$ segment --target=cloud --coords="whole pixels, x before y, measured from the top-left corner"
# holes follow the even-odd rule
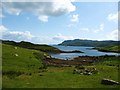
[[[5,26],[1,25],[0,26],[0,34],[1,34],[8,30]]]
[[[21,10],[19,9],[14,8],[10,8],[6,11],[10,14],[13,14],[18,16],[21,12]]]
[[[4,18],[5,17],[1,12],[0,14],[0,18]]]
[[[48,22],[48,16],[44,16],[46,15],[42,16],[44,15],[40,16],[39,15],[38,19],[44,22]]]
[[[0,25],[0,39],[2,39],[2,34],[8,30],[7,28],[2,25]]]
[[[99,28],[95,30],[94,29],[94,33],[97,33],[104,30],[104,24],[100,24]]]
[[[70,40],[74,38],[71,36],[65,36],[60,33],[56,35],[53,37],[53,40],[63,41],[64,40]]]
[[[10,31],[9,29],[2,25],[0,25],[0,35],[3,37],[0,37],[0,39],[5,39],[18,41],[25,40],[25,41],[30,40],[34,37],[29,31],[23,31],[25,32],[17,31]]]
[[[106,37],[110,40],[120,40],[119,35],[120,37],[120,32],[117,28],[116,30],[111,31],[113,32],[108,33],[108,35]]]
[[[59,34],[55,36],[54,35],[52,39],[52,36],[51,38],[47,36],[36,36],[32,34],[30,33],[32,32],[26,31],[21,32],[23,31],[10,31],[9,29],[2,25],[0,25],[0,37],[1,35],[0,39],[7,40],[22,41],[29,41],[34,43],[45,44],[49,44],[53,43],[51,44],[58,42],[56,43],[60,43],[61,39],[62,40],[72,39],[72,37],[68,36],[70,37],[64,36],[61,34]]]
[[[11,38],[15,39],[13,38],[17,38],[19,40],[23,40],[21,39],[25,40],[29,40],[34,36],[32,35],[31,34],[29,31],[19,32],[21,31],[11,31],[9,32],[8,33],[9,37],[7,35],[8,39],[10,37]]]
[[[74,14],[69,16],[70,19],[70,23],[66,26],[69,28],[74,27],[74,29],[77,25],[79,21],[79,15],[78,14]]]
[[[28,31],[21,32],[19,31],[12,31],[6,30],[8,31],[2,32],[2,38],[1,39],[13,40],[17,41],[21,41],[22,40],[27,41],[28,39],[28,41],[32,39],[34,36]]]
[[[112,13],[108,15],[107,19],[110,21],[112,21],[117,22],[118,20],[118,12],[116,13]]]
[[[79,15],[77,14],[73,14],[75,15],[71,15],[71,20],[69,21],[74,22],[79,22]]]
[[[4,26],[2,24],[0,27],[0,33],[2,37],[0,37],[0,39],[8,40],[21,41],[28,41],[36,43],[40,43],[43,44],[41,43],[45,44],[46,42],[46,44],[50,43],[50,39],[49,39],[45,37],[40,37],[32,35],[29,31],[23,31],[25,32],[17,31],[11,31]]]
[[[35,43],[42,44],[52,44],[50,43],[54,44],[54,42],[52,38],[45,36],[34,36],[30,41]]]
[[[51,0],[51,2],[25,2],[26,1],[28,0],[24,0],[24,2],[8,2],[2,2],[2,7],[4,11],[10,14],[15,15],[20,15],[21,12],[25,12],[34,14],[34,15],[38,16],[38,19],[42,21],[48,21],[48,17],[51,16],[58,16],[63,15],[63,14],[72,12],[76,10],[76,7],[72,4],[70,0],[61,0],[57,1],[55,0]],[[42,1],[44,0],[40,0]]]

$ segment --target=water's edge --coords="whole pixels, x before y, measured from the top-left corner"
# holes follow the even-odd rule
[[[109,55],[107,56],[112,55],[118,56],[119,54],[118,53],[108,52],[102,52],[95,49],[91,49],[95,47],[78,46],[63,46],[53,45],[53,47],[55,47],[61,50],[66,51],[71,51],[78,50],[84,53],[64,53],[54,54],[50,54],[52,58],[66,59],[69,59],[81,56],[100,56]]]

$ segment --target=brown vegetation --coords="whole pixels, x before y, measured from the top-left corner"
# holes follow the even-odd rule
[[[45,58],[44,61],[47,65],[62,66],[66,66],[75,65],[89,65],[93,63],[95,63],[101,61],[96,57],[83,56],[79,56],[79,57],[74,58],[70,60],[59,59],[55,58],[50,58],[52,57],[48,58]]]

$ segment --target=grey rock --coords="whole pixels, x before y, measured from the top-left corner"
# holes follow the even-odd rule
[[[101,84],[110,85],[119,85],[120,83],[116,81],[108,79],[102,79]]]

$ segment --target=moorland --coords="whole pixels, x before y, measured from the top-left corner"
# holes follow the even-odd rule
[[[45,45],[34,44],[29,42],[21,41],[23,42],[6,41],[2,41],[2,68],[2,87],[5,88],[119,88],[120,85],[105,85],[101,83],[102,79],[106,78],[107,79],[114,80],[118,82],[119,82],[118,77],[119,65],[119,61],[120,57],[118,56],[105,56],[93,57],[83,56],[77,57],[71,60],[66,60],[51,58],[51,57],[48,52],[54,53],[59,52],[60,52],[60,50],[51,46]]]

